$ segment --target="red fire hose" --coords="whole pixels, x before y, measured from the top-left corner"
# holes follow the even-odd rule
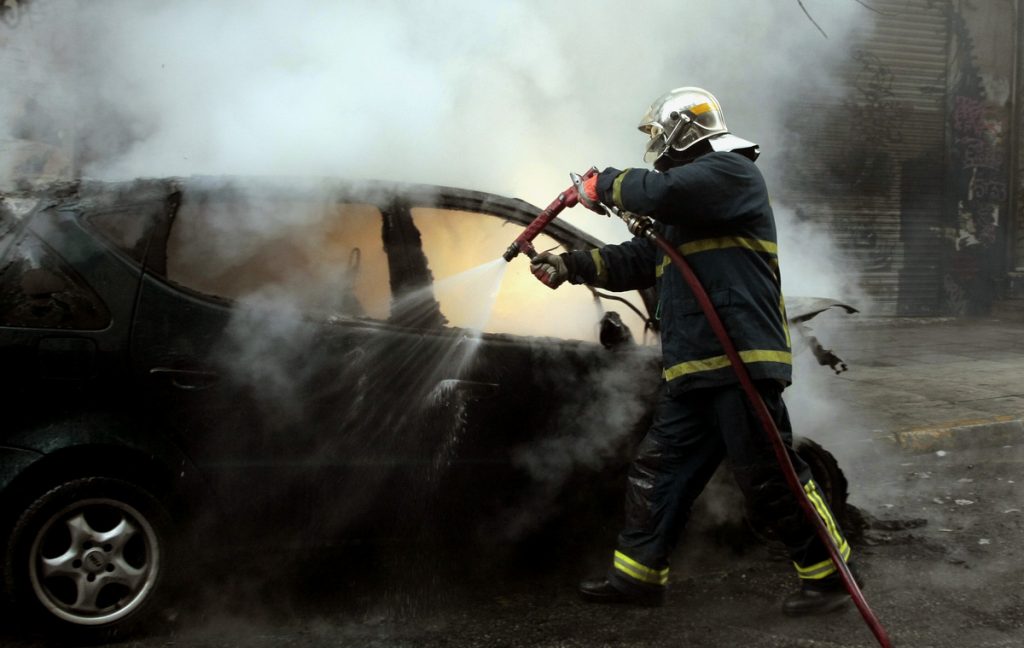
[[[648,227],[644,233],[660,247],[679,270],[697,299],[715,334],[724,349],[732,367],[758,418],[764,431],[772,446],[788,485],[828,551],[832,561],[841,575],[844,585],[879,644],[884,648],[891,648],[892,644],[885,630],[871,609],[839,551],[824,522],[815,511],[800,483],[779,431],[760,394],[754,385],[746,368],[704,288],[688,263],[681,254],[656,233]]]

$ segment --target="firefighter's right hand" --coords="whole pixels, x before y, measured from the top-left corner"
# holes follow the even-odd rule
[[[584,179],[580,186],[580,203],[591,210],[604,215],[606,211],[600,206],[601,200],[597,189],[598,173],[594,174]]]
[[[541,252],[532,259],[530,267],[532,272],[539,280],[550,288],[555,289],[567,280],[569,276],[569,271],[567,265],[561,256],[548,252]]]

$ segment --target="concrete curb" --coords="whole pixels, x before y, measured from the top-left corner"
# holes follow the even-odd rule
[[[989,418],[954,421],[930,426],[894,432],[892,436],[899,448],[912,453],[920,453],[940,450],[991,447],[1017,444],[1024,442],[1024,420],[1016,416],[1008,415]]]

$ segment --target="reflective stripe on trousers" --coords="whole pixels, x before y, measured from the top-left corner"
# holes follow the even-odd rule
[[[621,551],[615,551],[614,555],[613,566],[614,570],[632,579],[648,585],[656,585],[663,586],[667,584],[669,570],[667,567],[659,570],[652,569],[634,560]]]
[[[851,552],[850,546],[840,530],[828,506],[813,480],[810,480],[804,485],[804,489],[810,502],[820,518],[824,521],[830,536],[838,548],[840,554],[844,561],[848,563]],[[796,562],[793,563],[800,578],[807,580],[816,580],[824,578],[838,571],[830,558],[810,565],[804,566]]]
[[[777,461],[741,389],[736,384],[724,387],[696,389],[676,394],[664,386],[649,431],[639,445],[629,471],[626,493],[625,522],[608,576],[613,585],[625,590],[648,590],[665,586],[668,576],[669,559],[686,524],[693,502],[723,459],[728,454],[733,473],[751,508],[763,518],[783,541],[802,578],[823,578],[834,571],[826,550],[784,480]],[[808,465],[790,448],[790,457],[817,513],[822,517],[845,558],[849,556],[850,548],[812,477]],[[779,386],[771,381],[758,381],[758,386],[787,445],[792,443],[792,431]]]

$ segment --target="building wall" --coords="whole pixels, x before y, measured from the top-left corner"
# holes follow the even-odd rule
[[[1024,298],[1024,140],[1019,124],[1024,123],[1019,84],[1020,0],[875,0],[872,26],[856,39],[838,81],[844,92],[843,99],[824,104],[802,104],[790,129],[804,134],[801,150],[812,152],[787,181],[788,197],[828,230],[844,256],[858,270],[873,313],[888,315],[973,315],[989,313],[992,303],[1017,289]]]
[[[1006,296],[1017,299],[1024,299],[1024,2],[1015,0],[1014,5],[1015,10],[1013,30],[1016,37],[1013,61],[1017,64],[1012,77],[1010,104],[1011,116],[1011,190],[1010,194],[1011,208],[1008,231],[1007,259],[1008,275]]]
[[[786,199],[828,232],[843,258],[837,262],[853,268],[870,303],[859,304],[864,310],[881,315],[936,315],[944,313],[943,280],[951,239],[946,196],[946,112],[949,15],[944,4],[928,0],[878,0],[872,3],[877,13],[866,13],[873,21],[852,42],[849,57],[836,76],[837,86],[827,100],[799,98],[789,130],[799,134],[798,154],[785,182]]]
[[[946,308],[953,315],[986,314],[1005,288],[1005,277],[1010,268],[1008,236],[1017,215],[1010,213],[1010,195],[1015,183],[1011,181],[1010,146],[1013,136],[1011,114],[1011,90],[1014,84],[1016,0],[983,2],[952,0],[947,5],[950,21],[950,36],[947,111],[952,239],[949,264],[944,280]]]

